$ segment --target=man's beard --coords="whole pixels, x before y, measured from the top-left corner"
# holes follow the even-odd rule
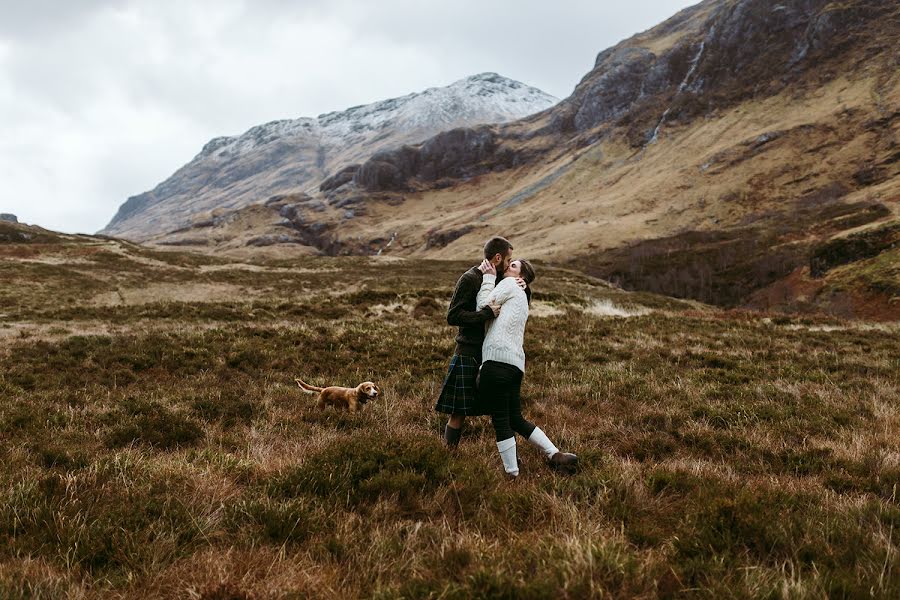
[[[501,264],[497,266],[497,273],[496,277],[495,282],[499,282],[500,280],[504,278],[506,269],[503,268],[503,262],[501,262]]]

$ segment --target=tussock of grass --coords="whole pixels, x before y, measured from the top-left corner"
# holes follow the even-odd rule
[[[268,487],[267,494],[288,498],[310,493],[336,504],[352,508],[360,508],[388,498],[397,503],[401,510],[414,512],[421,506],[423,498],[448,481],[449,475],[447,453],[433,436],[424,440],[418,437],[385,439],[360,431],[350,439],[342,439],[305,458],[300,466],[287,469],[274,477]]]
[[[164,450],[193,445],[203,437],[203,430],[195,421],[164,406],[154,403],[126,401],[123,405],[124,410],[105,415],[111,423],[104,436],[104,443],[110,448],[124,447],[137,443],[142,443]]]

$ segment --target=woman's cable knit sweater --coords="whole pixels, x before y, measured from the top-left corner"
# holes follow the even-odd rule
[[[484,274],[481,287],[476,298],[476,306],[478,310],[494,301],[502,306],[499,317],[486,323],[486,333],[482,353],[482,361],[492,360],[515,366],[524,372],[525,368],[525,356],[523,347],[525,326],[528,318],[529,308],[526,294],[517,284],[515,278],[509,276],[496,285],[496,275]]]

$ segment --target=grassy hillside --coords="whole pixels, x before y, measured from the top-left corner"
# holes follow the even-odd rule
[[[883,224],[867,225],[845,234],[840,234],[812,248],[809,262],[786,277],[752,295],[749,305],[755,308],[795,312],[822,311],[841,317],[895,321],[900,313],[900,220]]]
[[[895,73],[887,83],[875,73],[837,80],[804,97],[794,88],[764,99],[755,98],[690,123],[670,123],[656,143],[639,148],[628,143],[620,129],[606,127],[595,144],[550,154],[545,161],[487,173],[434,189],[361,195],[355,188],[338,200],[291,196],[201,221],[198,225],[160,236],[155,243],[235,255],[376,254],[457,260],[491,232],[501,231],[532,257],[573,265],[626,287],[689,298],[728,307],[747,305],[754,293],[778,283],[809,262],[816,247],[863,224],[887,225],[900,216],[900,166],[896,144],[900,112],[883,116],[880,106],[900,103],[900,80]],[[890,301],[890,296],[862,288],[833,312],[869,317],[868,303]],[[878,311],[884,318],[897,320],[900,311],[893,305]],[[524,133],[511,143],[517,148],[538,142]],[[828,312],[829,302],[815,306]]]
[[[723,307],[759,307],[790,312],[818,310],[838,317],[900,319],[900,306],[887,288],[856,279],[831,288],[814,265],[820,247],[865,225],[889,226],[900,218],[900,76],[896,48],[900,46],[900,4],[865,0],[705,0],[602,52],[569,96],[550,109],[513,122],[444,131],[420,143],[380,151],[326,179],[319,189],[274,195],[260,189],[255,204],[234,212],[222,206],[174,231],[146,218],[137,240],[232,256],[379,255],[457,260],[496,231],[508,237],[529,256],[575,267],[630,289],[693,299]],[[896,254],[879,247],[887,274],[897,269]],[[811,298],[804,291],[822,288],[824,293]],[[814,281],[806,281],[803,268],[811,268]]]
[[[443,317],[454,279],[468,263],[359,258],[308,258],[241,263],[184,253],[156,252],[117,241],[47,235],[38,239],[0,238],[0,542],[0,598],[212,598],[723,597],[896,597],[900,590],[898,483],[900,479],[900,362],[896,326],[727,312],[647,294],[628,294],[579,273],[538,267],[537,294],[527,334],[524,409],[561,447],[579,453],[584,468],[572,478],[551,474],[534,449],[520,445],[524,474],[514,483],[503,478],[487,417],[470,420],[461,448],[448,454],[439,438],[443,421],[431,408],[452,348],[452,332]],[[291,382],[298,375],[312,383],[352,385],[369,377],[383,386],[384,396],[357,416],[318,410]]]

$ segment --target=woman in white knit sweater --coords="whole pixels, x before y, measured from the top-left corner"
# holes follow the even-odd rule
[[[542,430],[523,418],[521,410],[520,390],[525,369],[524,336],[531,298],[531,284],[535,278],[534,268],[527,260],[516,260],[511,262],[500,283],[496,285],[496,274],[490,266],[483,265],[483,281],[476,300],[477,310],[493,302],[501,305],[499,316],[486,324],[486,334],[482,349],[482,363],[479,376],[478,395],[490,412],[496,436],[497,445],[506,473],[515,478],[519,473],[514,432],[518,433],[546,454],[549,466],[567,472],[574,472],[578,458],[573,454],[560,452]],[[516,277],[523,278],[527,285],[523,291],[517,284]]]

